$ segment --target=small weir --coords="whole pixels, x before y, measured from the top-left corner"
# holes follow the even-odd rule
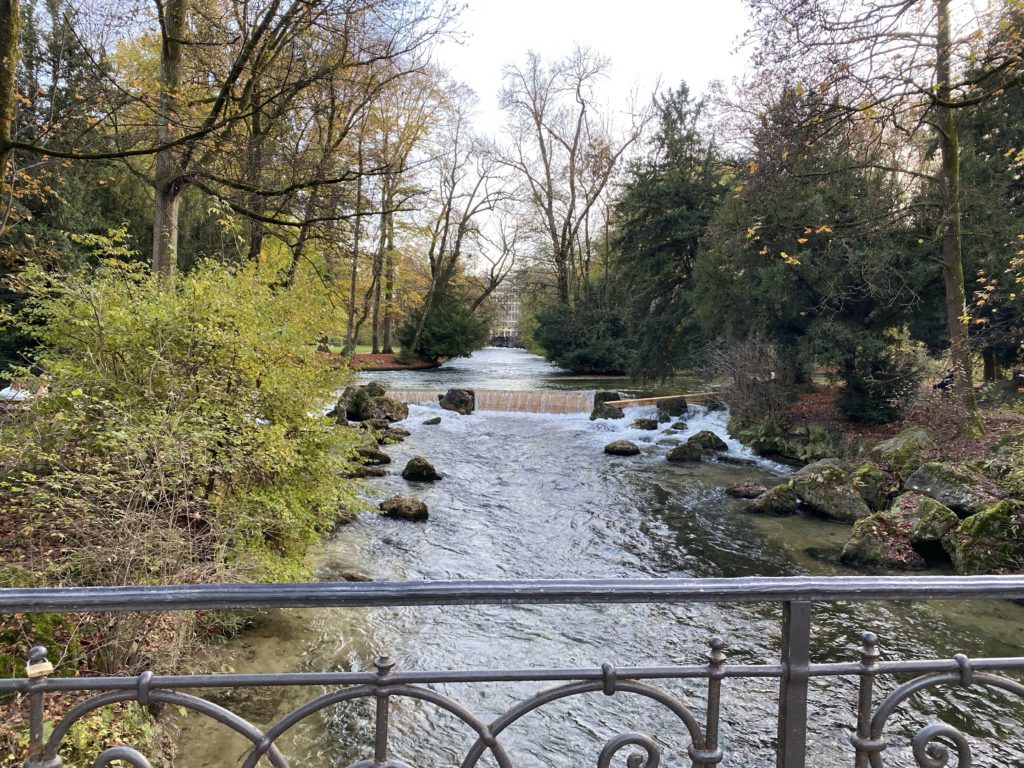
[[[483,411],[504,412],[564,414],[588,413],[592,410],[594,397],[593,391],[521,390],[497,390],[475,389],[476,409]],[[389,396],[407,403],[416,404],[438,403],[438,396],[445,394],[443,390],[432,389],[389,389]]]

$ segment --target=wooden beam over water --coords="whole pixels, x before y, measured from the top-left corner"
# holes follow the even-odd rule
[[[675,395],[651,397],[625,399],[613,401],[605,401],[606,405],[613,406],[621,408],[644,405],[655,405],[661,402],[673,400],[681,397],[685,399],[687,403],[701,403],[706,402],[708,398],[715,396],[717,393],[713,391],[706,392],[684,393]]]

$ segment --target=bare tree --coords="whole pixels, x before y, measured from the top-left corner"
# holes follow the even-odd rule
[[[610,61],[586,49],[576,48],[568,57],[547,67],[538,54],[530,52],[523,66],[507,66],[500,101],[508,116],[508,144],[502,152],[503,161],[523,178],[527,194],[537,216],[541,218],[548,243],[551,266],[555,274],[558,299],[566,304],[580,280],[587,280],[587,259],[580,255],[588,219],[627,150],[639,139],[652,114],[651,109],[630,110],[630,126],[617,136],[609,116],[598,112],[594,88],[606,74]]]

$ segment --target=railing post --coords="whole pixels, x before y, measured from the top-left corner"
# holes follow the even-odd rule
[[[777,768],[804,768],[806,759],[807,701],[810,657],[810,603],[803,601],[787,601],[783,605],[781,664],[783,669],[780,685],[779,703]]]
[[[49,759],[45,758],[44,729],[44,711],[45,679],[54,670],[47,658],[47,649],[43,646],[35,646],[30,649],[26,669],[26,676],[30,679],[29,696],[29,742],[27,756],[24,764],[25,768],[59,768],[61,761],[59,755]]]

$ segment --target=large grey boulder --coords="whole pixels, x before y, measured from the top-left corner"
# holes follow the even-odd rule
[[[408,405],[398,400],[384,396],[374,396],[367,399],[363,402],[359,412],[359,418],[363,421],[384,421],[390,423],[405,420],[408,416]]]
[[[895,499],[888,514],[905,526],[908,538],[920,548],[925,545],[939,545],[949,532],[960,524],[960,519],[953,510],[939,502],[921,494],[910,492],[901,495]]]
[[[393,460],[389,455],[375,448],[369,447],[360,447],[355,450],[357,454],[364,465],[375,466],[390,464]]]
[[[703,430],[690,437],[687,441],[687,444],[691,444],[699,447],[702,451],[709,452],[724,452],[728,450],[728,446],[724,440],[714,433],[708,430]]]
[[[475,392],[469,389],[453,388],[448,390],[445,394],[438,396],[440,405],[443,409],[456,412],[462,415],[469,415],[475,410]]]
[[[924,559],[916,550],[908,534],[907,525],[892,515],[885,513],[876,513],[856,522],[851,537],[844,546],[840,558],[844,562],[855,565],[863,565],[906,570],[923,568],[926,564]]]
[[[924,456],[930,451],[936,447],[933,438],[925,429],[915,428],[903,432],[877,444],[870,449],[869,454],[875,461],[889,467],[901,477],[906,478],[921,466],[924,462]]]
[[[792,482],[799,506],[814,514],[837,521],[852,523],[859,519],[869,516],[871,511],[861,496],[851,483],[850,477],[834,459],[824,459],[804,467],[793,475]]]
[[[397,495],[380,502],[379,506],[384,516],[411,521],[426,521],[429,516],[427,505],[419,499]]]
[[[904,490],[915,491],[938,501],[951,509],[963,518],[981,511],[998,500],[999,496],[988,479],[983,476],[964,467],[940,462],[929,462],[922,465],[908,477],[904,485]]]
[[[951,558],[957,573],[965,575],[984,574],[1020,574],[1024,569],[1024,502],[1012,499],[1008,499],[994,503],[964,520],[948,534],[943,543]]]
[[[402,477],[408,481],[423,482],[431,482],[439,480],[443,477],[426,458],[419,456],[414,456],[407,463],[402,472]]]
[[[750,482],[746,482],[729,486],[725,488],[726,495],[736,498],[752,500],[757,498],[768,491],[767,487],[758,483]]]
[[[634,443],[628,440],[621,439],[613,441],[607,444],[604,448],[604,452],[610,455],[623,456],[633,456],[640,453],[640,448]]]
[[[701,462],[704,451],[699,445],[688,442],[676,446],[669,451],[666,458],[669,462],[680,463]]]
[[[760,514],[767,514],[784,516],[794,514],[797,510],[797,498],[791,482],[787,482],[769,489],[754,499],[747,509],[752,512]]]
[[[624,411],[620,408],[616,406],[611,406],[603,402],[595,404],[590,416],[590,420],[605,419],[621,419],[625,417]]]

